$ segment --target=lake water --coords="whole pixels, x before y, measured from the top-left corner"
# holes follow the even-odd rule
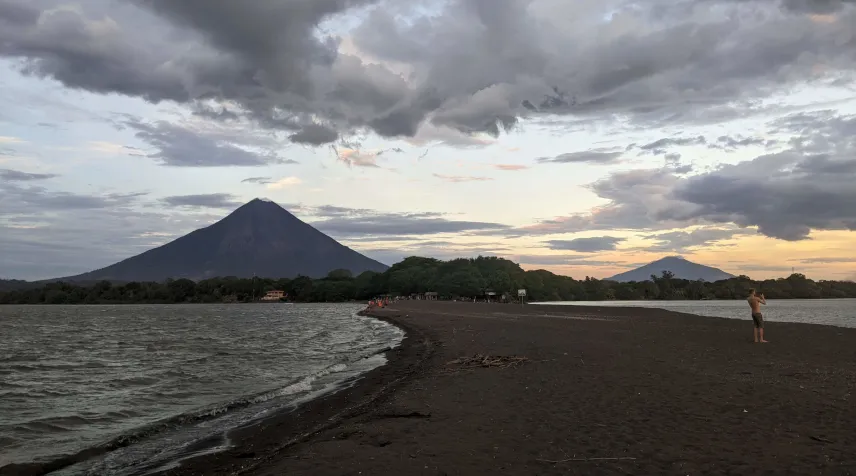
[[[130,441],[134,443],[64,469],[56,474],[142,474],[191,456],[228,447],[223,430],[238,426],[352,383],[361,374],[386,362],[382,352],[399,344],[404,333],[387,323],[355,315],[364,306],[351,304],[269,305],[0,306],[0,467],[10,463],[46,462],[90,448]],[[207,445],[191,445],[205,439]]]
[[[856,327],[856,299],[788,300],[768,300],[768,304],[762,307],[765,322],[793,322],[832,325],[842,327]],[[587,301],[565,302],[544,302],[539,304],[601,306],[639,307],[657,308],[700,315],[739,319],[751,321],[749,306],[745,300],[709,300],[707,301]]]

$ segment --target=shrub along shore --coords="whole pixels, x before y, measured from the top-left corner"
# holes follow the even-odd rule
[[[527,301],[667,300],[734,299],[744,298],[752,287],[771,299],[856,298],[856,283],[848,281],[814,281],[797,272],[786,278],[755,281],[746,276],[713,282],[693,281],[676,278],[667,270],[647,281],[623,283],[586,277],[579,280],[542,270],[525,271],[518,265],[508,260],[492,257],[443,261],[430,258],[410,257],[381,273],[367,271],[355,277],[348,270],[335,270],[320,280],[302,276],[291,279],[217,277],[196,282],[189,279],[176,279],[163,282],[142,282],[112,283],[108,281],[87,284],[62,282],[36,283],[7,282],[6,289],[0,284],[0,304],[96,304],[256,302],[269,291],[282,290],[290,302],[333,302],[364,301],[383,295],[407,297],[432,292],[442,300],[461,299],[484,299],[490,291],[492,299],[498,299],[505,293],[511,300],[516,299],[518,289],[527,289]]]

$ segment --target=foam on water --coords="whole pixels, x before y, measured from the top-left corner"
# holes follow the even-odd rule
[[[385,363],[384,352],[399,345],[404,332],[386,323],[356,315],[360,305],[293,305],[289,306],[182,306],[0,307],[0,396],[0,467],[8,463],[47,463],[61,456],[76,455],[79,462],[55,473],[60,475],[95,474],[137,475],[173,465],[186,458],[221,450],[230,446],[225,432],[280,411],[286,411],[307,400],[350,385],[365,372]],[[99,457],[85,459],[78,451],[100,449]]]

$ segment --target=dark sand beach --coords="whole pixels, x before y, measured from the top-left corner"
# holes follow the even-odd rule
[[[653,309],[526,306],[409,301],[372,313],[404,327],[409,335],[399,350],[390,354],[390,364],[372,372],[351,389],[314,402],[291,415],[283,415],[232,435],[238,447],[216,456],[193,460],[167,474],[335,475],[362,474],[856,474],[856,330],[800,324],[767,323],[769,344],[752,344],[752,322],[686,315]],[[528,361],[512,366],[465,368],[448,362],[476,354],[526,357]]]
[[[316,475],[643,474],[856,474],[856,329],[799,324],[767,323],[769,344],[752,344],[752,321],[701,317],[653,309],[544,306],[407,301],[371,313],[405,328],[408,336],[397,350],[389,353],[389,364],[367,374],[350,388],[227,435],[235,448],[218,454],[187,460],[178,468],[160,473],[171,475]],[[497,366],[483,367],[449,362],[476,354],[527,358],[526,362],[496,361]]]

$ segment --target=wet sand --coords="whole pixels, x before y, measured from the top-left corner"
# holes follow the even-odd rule
[[[217,455],[193,460],[166,475],[344,475],[641,474],[856,474],[856,330],[803,324],[767,323],[769,344],[752,344],[752,320],[741,321],[688,315],[653,309],[504,305],[408,301],[372,313],[402,326],[409,333],[399,350],[390,353],[390,364],[371,372],[354,387],[230,435],[237,448]],[[512,366],[465,368],[448,362],[474,354],[527,357],[528,361]]]

